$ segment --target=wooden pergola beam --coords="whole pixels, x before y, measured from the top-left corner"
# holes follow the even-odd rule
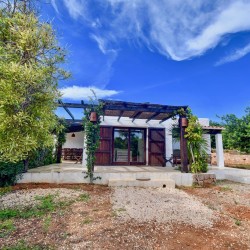
[[[167,108],[149,107],[146,108],[142,107],[138,107],[134,106],[132,107],[128,106],[126,107],[122,106],[106,105],[104,107],[105,110],[115,110],[132,111],[148,112],[157,113],[171,113],[177,110],[176,109],[171,107]]]
[[[119,116],[117,120],[118,122],[122,116],[124,112],[125,111],[121,111]]]
[[[168,114],[168,116],[160,121],[159,124],[160,124],[172,117],[173,116]]]
[[[105,115],[106,116],[112,116],[112,111],[119,114],[118,121],[119,121],[121,117],[123,117],[124,112],[129,111],[133,111],[134,113],[135,114],[129,117],[132,118],[132,122],[139,117],[140,117],[141,114],[146,113],[152,113],[154,114],[150,117],[147,116],[147,122],[154,118],[159,114],[166,115],[166,117],[159,122],[161,123],[175,115],[177,110],[182,109],[186,110],[188,106],[173,106],[156,104],[144,103],[136,103],[116,101],[104,100],[99,100],[103,105],[103,119]],[[71,117],[73,116],[68,109],[71,108],[80,108],[84,109],[94,107],[92,106],[96,106],[92,104],[87,104],[82,101],[79,103],[64,103],[62,101],[58,102],[58,107],[63,107],[68,113]]]
[[[87,108],[91,106],[94,106],[92,105],[91,105],[83,103],[58,103],[58,107],[62,107],[73,108]]]
[[[137,111],[131,118],[132,118],[132,122],[135,122],[133,121],[143,113],[141,111]]]
[[[153,119],[161,113],[158,112],[154,114],[146,120],[146,123],[150,122],[149,121]]]
[[[72,119],[74,122],[75,119],[73,115],[67,107],[68,106],[65,106],[64,107],[63,102],[60,100],[58,100],[58,102],[61,106],[62,104],[63,106],[62,106],[64,109],[69,115]]]

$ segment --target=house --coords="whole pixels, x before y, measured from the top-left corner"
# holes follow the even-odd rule
[[[179,110],[186,111],[187,106],[174,106],[144,103],[136,103],[119,101],[105,100],[100,100],[103,104],[103,117],[101,117],[101,126],[100,135],[101,137],[99,149],[96,153],[96,165],[105,166],[113,165],[136,166],[140,165],[157,166],[171,166],[173,152],[180,152],[182,168],[184,172],[188,172],[187,147],[187,142],[184,136],[186,126],[187,126],[185,115],[180,116],[179,122],[173,119]],[[63,103],[61,100],[58,105],[66,110],[72,119],[68,120],[69,126],[66,141],[63,147],[64,153],[68,150],[73,150],[83,153],[82,164],[85,165],[86,157],[84,146],[84,132],[81,120],[75,120],[69,109],[72,108],[87,108],[89,104],[82,103]],[[216,140],[217,163],[220,168],[224,166],[222,138],[221,134],[222,128],[209,126],[209,119],[200,117],[199,121],[207,133],[204,135],[208,142],[208,155],[211,151],[210,142],[210,136],[215,134]],[[180,129],[180,138],[173,138],[173,127],[177,125]]]

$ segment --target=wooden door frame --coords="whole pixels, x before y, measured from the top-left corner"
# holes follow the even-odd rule
[[[122,165],[124,166],[129,165],[133,166],[140,165],[146,165],[146,144],[147,132],[147,128],[137,127],[124,127],[126,126],[121,127],[117,126],[113,126],[112,129],[112,159],[111,164],[114,165]],[[114,162],[114,133],[115,129],[127,129],[128,131],[128,162]],[[143,130],[144,130],[144,161],[142,162],[130,162],[130,131],[134,129]]]
[[[97,149],[96,153],[98,154],[99,153],[109,154],[109,163],[107,164],[95,164],[97,165],[101,166],[100,165],[110,166],[112,162],[112,136],[113,131],[112,126],[104,125],[100,127],[103,128],[107,128],[111,130],[111,135],[110,139],[106,137],[103,138],[103,136],[102,138],[100,134],[100,141],[102,140],[106,141],[110,141],[109,150],[101,150]]]
[[[154,166],[156,165],[152,165],[151,158],[151,154],[154,154],[152,153],[151,152],[151,133],[150,135],[151,131],[149,130],[160,130],[164,131],[164,140],[162,141],[156,140],[158,141],[154,140],[152,141],[156,143],[159,142],[164,142],[164,154],[165,156],[166,148],[166,129],[164,128],[151,127],[149,128],[148,129],[148,165],[150,166]],[[162,167],[164,165],[165,167],[165,163],[163,165],[162,163]]]

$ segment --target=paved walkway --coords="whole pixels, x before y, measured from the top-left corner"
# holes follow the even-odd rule
[[[214,167],[210,167],[210,169],[208,172],[208,173],[215,174],[218,181],[219,180],[224,180],[224,179],[242,183],[249,184],[250,184],[250,170],[233,168],[226,167],[222,168]]]

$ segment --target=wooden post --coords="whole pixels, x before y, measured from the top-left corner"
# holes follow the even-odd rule
[[[56,149],[56,163],[61,163],[62,161],[61,162],[62,154],[62,144],[59,144]]]
[[[188,154],[187,143],[187,139],[184,137],[185,133],[185,129],[187,125],[187,118],[184,116],[180,116],[179,120],[180,134],[180,145],[181,163],[181,172],[183,172],[188,173],[189,169],[188,168]]]

